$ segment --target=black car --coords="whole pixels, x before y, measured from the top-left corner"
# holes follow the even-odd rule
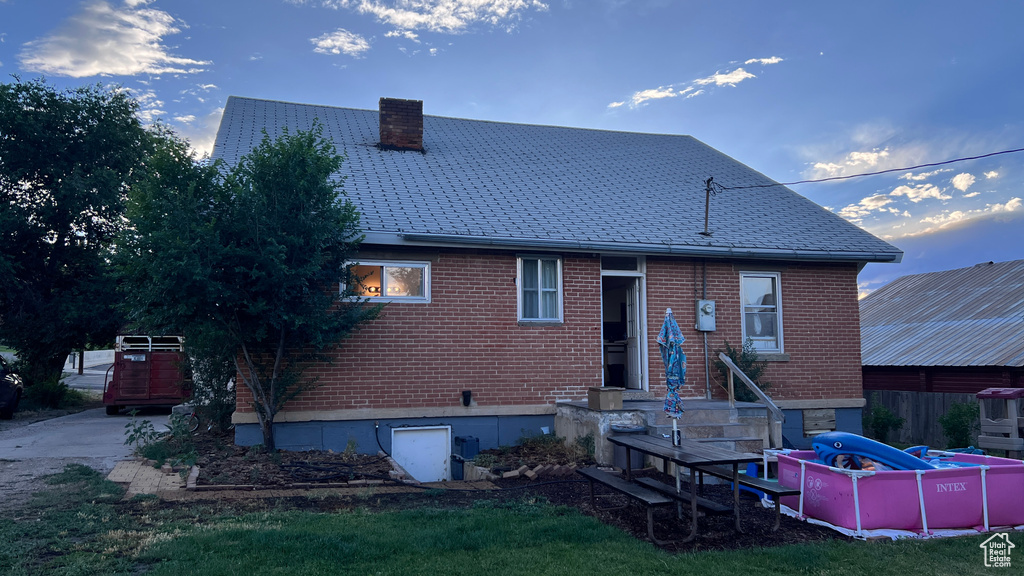
[[[13,372],[10,366],[3,357],[0,357],[0,419],[12,419],[17,407],[23,392],[23,385],[19,376]]]

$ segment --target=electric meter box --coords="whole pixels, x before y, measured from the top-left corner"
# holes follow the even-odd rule
[[[697,300],[696,325],[696,330],[706,332],[712,332],[716,330],[716,324],[715,320],[716,310],[716,305],[714,300]]]

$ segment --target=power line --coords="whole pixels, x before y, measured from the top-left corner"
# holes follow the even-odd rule
[[[917,170],[918,169],[939,166],[1013,153],[1024,152],[1024,148],[1018,148],[984,154],[977,156],[957,158],[940,162],[930,163],[907,167],[889,169],[875,172],[818,179],[812,179],[783,183],[777,183],[758,185],[736,186],[722,186],[716,183],[711,183],[716,191],[765,188],[777,186],[788,186],[809,183],[815,183],[864,177],[896,172]]]

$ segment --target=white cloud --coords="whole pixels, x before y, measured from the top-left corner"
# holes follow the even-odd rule
[[[923,218],[921,221],[922,223],[937,224],[943,227],[963,220],[968,214],[961,210],[957,210],[952,212],[944,212],[936,216]]]
[[[122,6],[115,7],[105,0],[97,0],[84,4],[81,12],[66,20],[47,36],[27,43],[19,56],[22,67],[29,71],[78,78],[99,75],[126,75],[171,73],[180,74],[201,72],[210,61],[198,60],[171,55],[162,41],[164,37],[179,33],[183,24],[166,12],[146,7],[152,0],[126,0]]]
[[[889,196],[905,196],[912,202],[917,203],[923,200],[928,199],[947,200],[953,198],[949,195],[944,194],[941,189],[932,184],[923,184],[914,186],[900,185],[891,192]]]
[[[718,72],[710,76],[696,79],[689,83],[681,83],[681,89],[674,84],[651,89],[637,91],[629,99],[630,108],[636,108],[650,100],[669,98],[681,96],[687,99],[706,94],[706,90],[696,86],[727,86],[734,87],[740,82],[757,77],[741,67],[728,72]],[[784,60],[778,57],[758,59],[748,59],[745,63],[775,64]],[[616,101],[608,104],[608,108],[617,108],[624,105],[627,101]]]
[[[334,32],[325,34],[317,38],[309,39],[315,45],[314,52],[324,54],[332,54],[337,55],[343,53],[355,57],[359,57],[364,53],[370,49],[369,42],[359,35],[340,28]]]
[[[414,32],[410,30],[404,30],[400,31],[396,30],[397,31],[390,31],[385,34],[385,37],[399,37],[407,39],[417,43],[419,43],[418,35]]]
[[[190,147],[198,157],[207,156],[211,154],[223,113],[223,108],[219,107],[200,117],[188,116],[193,119],[176,127],[176,132],[181,136],[189,141]]]
[[[709,77],[698,79],[694,82],[698,85],[704,85],[713,84],[717,86],[734,86],[740,82],[747,79],[757,77],[741,68],[738,68],[732,72],[722,73],[717,73]]]
[[[984,175],[986,179],[993,179],[998,178],[999,174],[997,171],[988,171],[990,172],[985,172]]]
[[[981,194],[981,192],[976,191],[964,195],[963,198],[972,198],[977,196]]]
[[[988,207],[991,212],[1004,212],[1002,211],[1012,212],[1020,210],[1024,204],[1021,198],[1015,197],[1004,204],[993,204]]]
[[[952,171],[952,169],[939,169],[929,172],[924,172],[916,174],[909,172],[903,175],[899,176],[899,179],[902,179],[914,181],[922,181],[941,173],[948,172]]]
[[[860,221],[863,217],[873,212],[883,210],[888,205],[895,201],[887,195],[881,194],[865,198],[856,204],[851,204],[838,211],[838,214],[845,219],[856,222]]]
[[[168,114],[163,108],[165,104],[152,89],[138,92],[130,92],[131,96],[138,102],[139,106],[138,116],[141,121],[146,124],[152,124],[160,117]]]
[[[537,0],[331,0],[319,0],[322,6],[337,9],[350,9],[360,14],[371,15],[381,22],[402,30],[425,30],[442,33],[461,33],[474,24],[483,24],[503,28],[508,31],[512,30],[527,11],[547,11],[548,5]],[[310,4],[310,0],[287,0],[294,4]]]
[[[958,189],[962,192],[966,192],[968,188],[975,183],[976,178],[972,174],[966,173],[960,173],[953,177],[950,181],[954,188]]]
[[[743,63],[747,65],[755,63],[759,63],[763,65],[769,65],[779,63],[784,60],[780,57],[773,57],[768,58],[754,59],[748,59]]]
[[[635,108],[640,105],[649,100],[654,100],[677,97],[681,94],[670,87],[660,87],[658,88],[639,91],[633,94],[630,100],[631,107]]]
[[[901,170],[905,167],[923,163],[941,154],[935,151],[933,146],[920,142],[913,142],[896,146],[889,144],[877,144],[890,139],[886,137],[887,131],[883,128],[871,127],[853,132],[850,137],[855,141],[840,155],[809,146],[802,153],[810,159],[809,168],[805,173],[805,178],[814,179],[837,177],[894,170]],[[899,178],[904,180],[921,181],[940,172],[916,174],[904,171]]]
[[[173,116],[173,120],[177,122],[186,124],[194,122],[196,118],[195,115],[189,115]]]
[[[867,152],[856,151],[848,153],[846,157],[839,163],[833,162],[818,162],[813,165],[818,174],[816,177],[831,177],[850,174],[850,172],[878,167],[879,163],[889,157],[890,153],[888,147],[881,150],[874,150]]]
[[[916,227],[908,229],[896,236],[890,236],[891,240],[903,237],[911,237],[927,235],[959,224],[1003,213],[1021,211],[1024,206],[1024,201],[1017,196],[1004,203],[989,204],[982,208],[967,210],[962,209],[950,211],[946,210],[934,215],[922,219],[917,223],[929,225],[923,228]]]
[[[877,166],[880,160],[887,158],[889,154],[888,148],[881,151],[863,152],[851,152],[848,156],[848,158],[850,165],[866,165],[870,167]]]

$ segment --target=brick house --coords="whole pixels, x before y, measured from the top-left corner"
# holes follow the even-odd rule
[[[366,453],[389,444],[394,429],[448,425],[453,436],[476,436],[482,448],[515,443],[523,434],[551,428],[558,402],[585,400],[589,387],[624,386],[633,399],[664,396],[663,370],[655,337],[670,306],[684,332],[688,368],[684,397],[724,397],[705,359],[727,341],[738,346],[749,336],[770,364],[771,395],[786,412],[786,437],[802,437],[804,410],[832,410],[838,428],[859,431],[862,402],[857,274],[866,262],[899,262],[902,252],[757,172],[688,136],[629,133],[424,116],[420,101],[381,99],[379,112],[230,97],[216,140],[214,156],[233,164],[267,133],[310,128],[315,119],[346,159],[342,169],[345,194],[359,207],[365,238],[358,263],[370,298],[388,302],[383,315],[343,344],[334,363],[316,370],[321,385],[291,402],[277,419],[277,441],[280,448],[344,448],[351,439]],[[235,418],[237,443],[254,444],[262,439],[241,389]],[[698,300],[714,301],[716,330],[703,332],[695,328]],[[727,187],[707,200],[705,179]]]

